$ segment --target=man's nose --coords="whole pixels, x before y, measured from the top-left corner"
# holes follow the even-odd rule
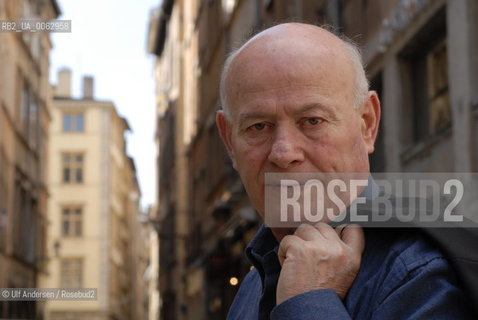
[[[293,130],[282,129],[278,129],[274,137],[272,144],[270,153],[268,159],[270,162],[283,169],[287,169],[291,166],[298,164],[304,161],[304,153],[300,145],[301,145],[298,138]]]

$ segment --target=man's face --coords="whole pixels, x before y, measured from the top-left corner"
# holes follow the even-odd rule
[[[373,120],[373,106],[367,102],[360,109],[354,108],[354,72],[344,53],[339,50],[320,49],[285,38],[283,41],[277,40],[260,39],[250,45],[237,56],[231,65],[227,83],[231,120],[226,120],[222,114],[218,115],[218,123],[221,133],[254,207],[263,215],[264,211],[264,179],[267,172],[369,172],[368,153],[373,151],[378,115]]]

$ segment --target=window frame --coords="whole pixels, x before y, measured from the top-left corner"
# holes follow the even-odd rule
[[[444,47],[448,57],[447,34],[447,28],[446,9],[442,8],[423,26],[401,50],[398,54],[400,68],[400,79],[402,91],[400,137],[402,161],[408,158],[412,150],[416,150],[420,146],[427,146],[431,144],[440,137],[449,132],[452,126],[452,114],[450,102],[448,99],[448,118],[451,120],[444,125],[434,129],[431,123],[433,111],[432,108],[433,98],[429,96],[429,89],[431,85],[431,70],[433,55],[439,49]],[[448,67],[449,61],[443,67],[446,74],[448,71]],[[449,93],[449,76],[445,77],[447,81],[448,95]]]
[[[84,133],[85,131],[85,116],[84,112],[76,111],[78,112],[66,111],[62,113],[62,132],[65,133]],[[66,118],[69,117],[70,119],[70,125],[68,129],[66,126]],[[79,122],[80,120],[81,118],[81,122]]]
[[[69,185],[79,185],[84,184],[85,180],[85,152],[61,152],[61,178],[62,184]],[[81,163],[76,160],[81,156],[82,158],[81,165],[77,163]],[[65,179],[66,175],[68,169],[68,179]],[[64,158],[69,157],[68,163]],[[80,176],[80,179],[77,178]]]
[[[59,275],[60,273],[59,282],[59,288],[83,288],[84,276],[83,278],[84,271],[83,273],[84,267],[84,259],[80,257],[66,257],[60,259],[59,264]],[[64,268],[64,264],[68,262],[69,264],[74,263],[78,263],[78,266],[75,268]],[[80,286],[72,286],[71,283],[77,282]],[[65,282],[65,277],[70,277],[66,280]],[[76,276],[76,279],[72,278]]]
[[[68,204],[60,206],[60,231],[61,237],[68,238],[79,238],[83,237],[84,225],[84,206],[80,204]],[[68,229],[65,233],[65,223],[69,224],[68,225]],[[66,215],[65,212],[69,212]]]

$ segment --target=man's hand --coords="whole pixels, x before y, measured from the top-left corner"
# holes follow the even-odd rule
[[[343,299],[351,286],[360,268],[361,257],[365,243],[363,231],[360,226],[353,225],[335,229],[324,223],[320,223],[315,226],[304,224],[298,227],[294,234],[285,236],[280,243],[278,255],[282,267],[277,286],[277,304],[299,294],[318,289],[333,289]]]

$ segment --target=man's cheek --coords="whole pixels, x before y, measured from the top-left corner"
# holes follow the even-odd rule
[[[237,156],[240,157],[240,161],[242,164],[244,169],[248,170],[249,171],[260,171],[261,169],[261,163],[265,156],[262,152],[258,152],[258,150],[256,150],[249,148],[245,148],[241,153],[241,154]]]
[[[310,147],[314,147],[313,148],[310,153],[312,161],[317,161],[322,165],[329,163],[332,160],[336,160],[337,158],[337,146],[333,145],[321,144],[317,144]]]

